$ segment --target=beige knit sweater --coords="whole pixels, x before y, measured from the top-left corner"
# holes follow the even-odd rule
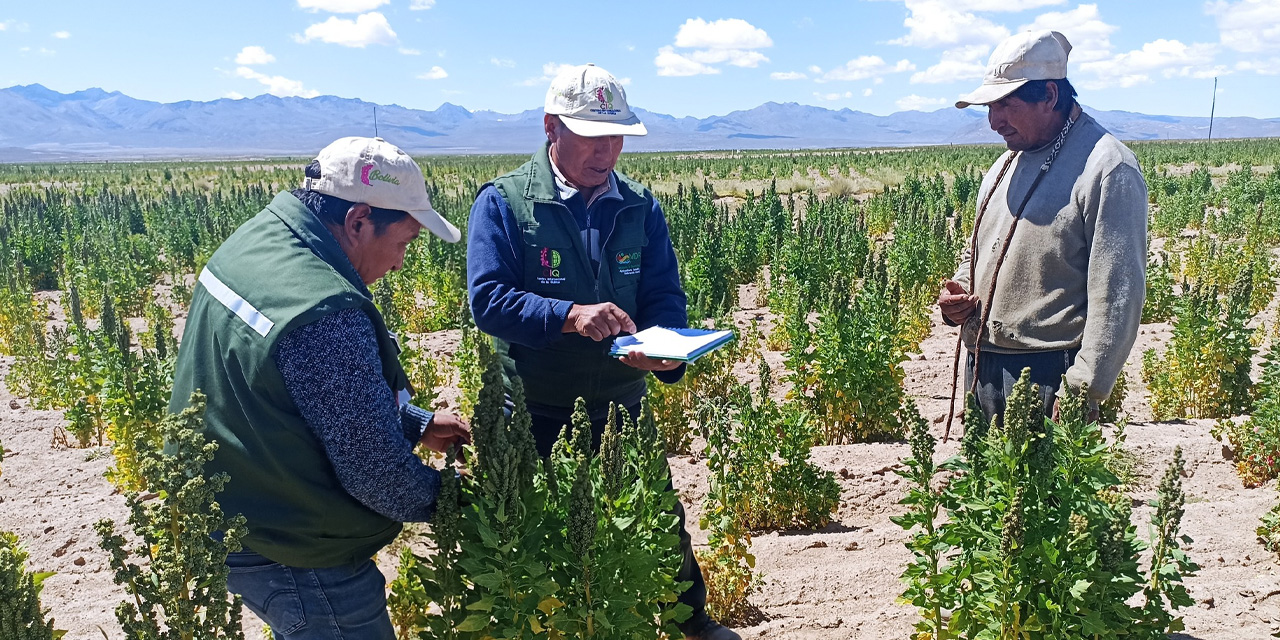
[[[1147,247],[1147,189],[1135,155],[1087,114],[1082,114],[1071,130],[1059,154],[1026,207],[1000,272],[993,303],[987,298],[998,255],[1016,211],[1053,145],[1023,153],[1016,159],[994,193],[977,234],[976,289],[970,285],[970,250],[966,247],[954,279],[980,298],[978,308],[962,328],[965,344],[972,351],[983,307],[993,305],[982,343],[983,352],[1020,352],[1080,348],[1079,352],[1066,377],[1072,387],[1088,384],[1091,397],[1100,401],[1108,397],[1136,338],[1144,300]],[[982,203],[1010,152],[1005,153],[986,175],[977,200]]]

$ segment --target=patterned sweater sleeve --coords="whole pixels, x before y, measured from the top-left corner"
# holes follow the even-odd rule
[[[439,473],[422,462],[412,451],[431,414],[410,405],[401,410],[382,374],[372,322],[361,309],[342,310],[294,330],[281,341],[275,359],[291,398],[323,446],[343,489],[367,507],[384,516],[400,522],[427,521],[433,516],[440,480]]]

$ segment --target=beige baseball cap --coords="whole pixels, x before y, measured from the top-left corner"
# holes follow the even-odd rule
[[[405,211],[434,235],[448,242],[457,242],[460,238],[459,230],[431,207],[421,169],[410,156],[394,145],[380,138],[346,137],[332,143],[319,152],[316,159],[320,164],[321,176],[317,178],[305,178],[301,187],[305,189],[378,208]]]
[[[964,108],[974,105],[985,105],[1001,100],[1030,81],[1037,80],[1056,80],[1066,78],[1068,55],[1072,48],[1064,34],[1054,31],[1042,30],[1025,32],[1013,35],[999,44],[991,55],[982,85],[976,90],[962,97],[954,104],[958,108]]]
[[[647,129],[628,105],[624,89],[614,76],[593,64],[588,64],[565,68],[553,79],[546,95],[544,109],[546,114],[559,116],[569,130],[578,136],[593,137],[621,135],[642,136],[647,135]]]

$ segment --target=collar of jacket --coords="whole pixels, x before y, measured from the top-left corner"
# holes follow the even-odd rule
[[[559,202],[559,194],[549,156],[550,141],[546,141],[533,156],[528,168],[528,180],[524,195],[526,199],[542,202]],[[640,204],[646,201],[641,191],[637,191],[631,180],[615,171],[613,173],[622,202],[620,209]]]
[[[372,298],[371,294],[337,240],[324,224],[290,192],[280,192],[273,200],[267,208],[299,237],[311,250],[317,256],[355,286],[365,297]]]

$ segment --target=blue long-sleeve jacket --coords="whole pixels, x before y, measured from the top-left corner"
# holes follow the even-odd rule
[[[468,229],[468,284],[471,308],[477,328],[504,341],[539,349],[561,339],[563,327],[572,305],[570,301],[544,297],[520,288],[523,281],[524,247],[519,226],[510,208],[496,188],[491,185],[481,191],[471,210]],[[647,240],[640,260],[643,265],[637,295],[637,317],[631,318],[639,330],[654,326],[687,327],[687,299],[681,287],[677,261],[664,214],[655,198],[652,209],[646,216],[645,229]],[[598,228],[602,237],[608,237],[614,221],[599,214],[609,208],[600,206],[603,197],[596,199],[589,209],[583,205],[581,193],[576,193],[565,202],[581,229]],[[684,374],[684,366],[671,371],[655,373],[659,380],[669,383],[678,381]]]

